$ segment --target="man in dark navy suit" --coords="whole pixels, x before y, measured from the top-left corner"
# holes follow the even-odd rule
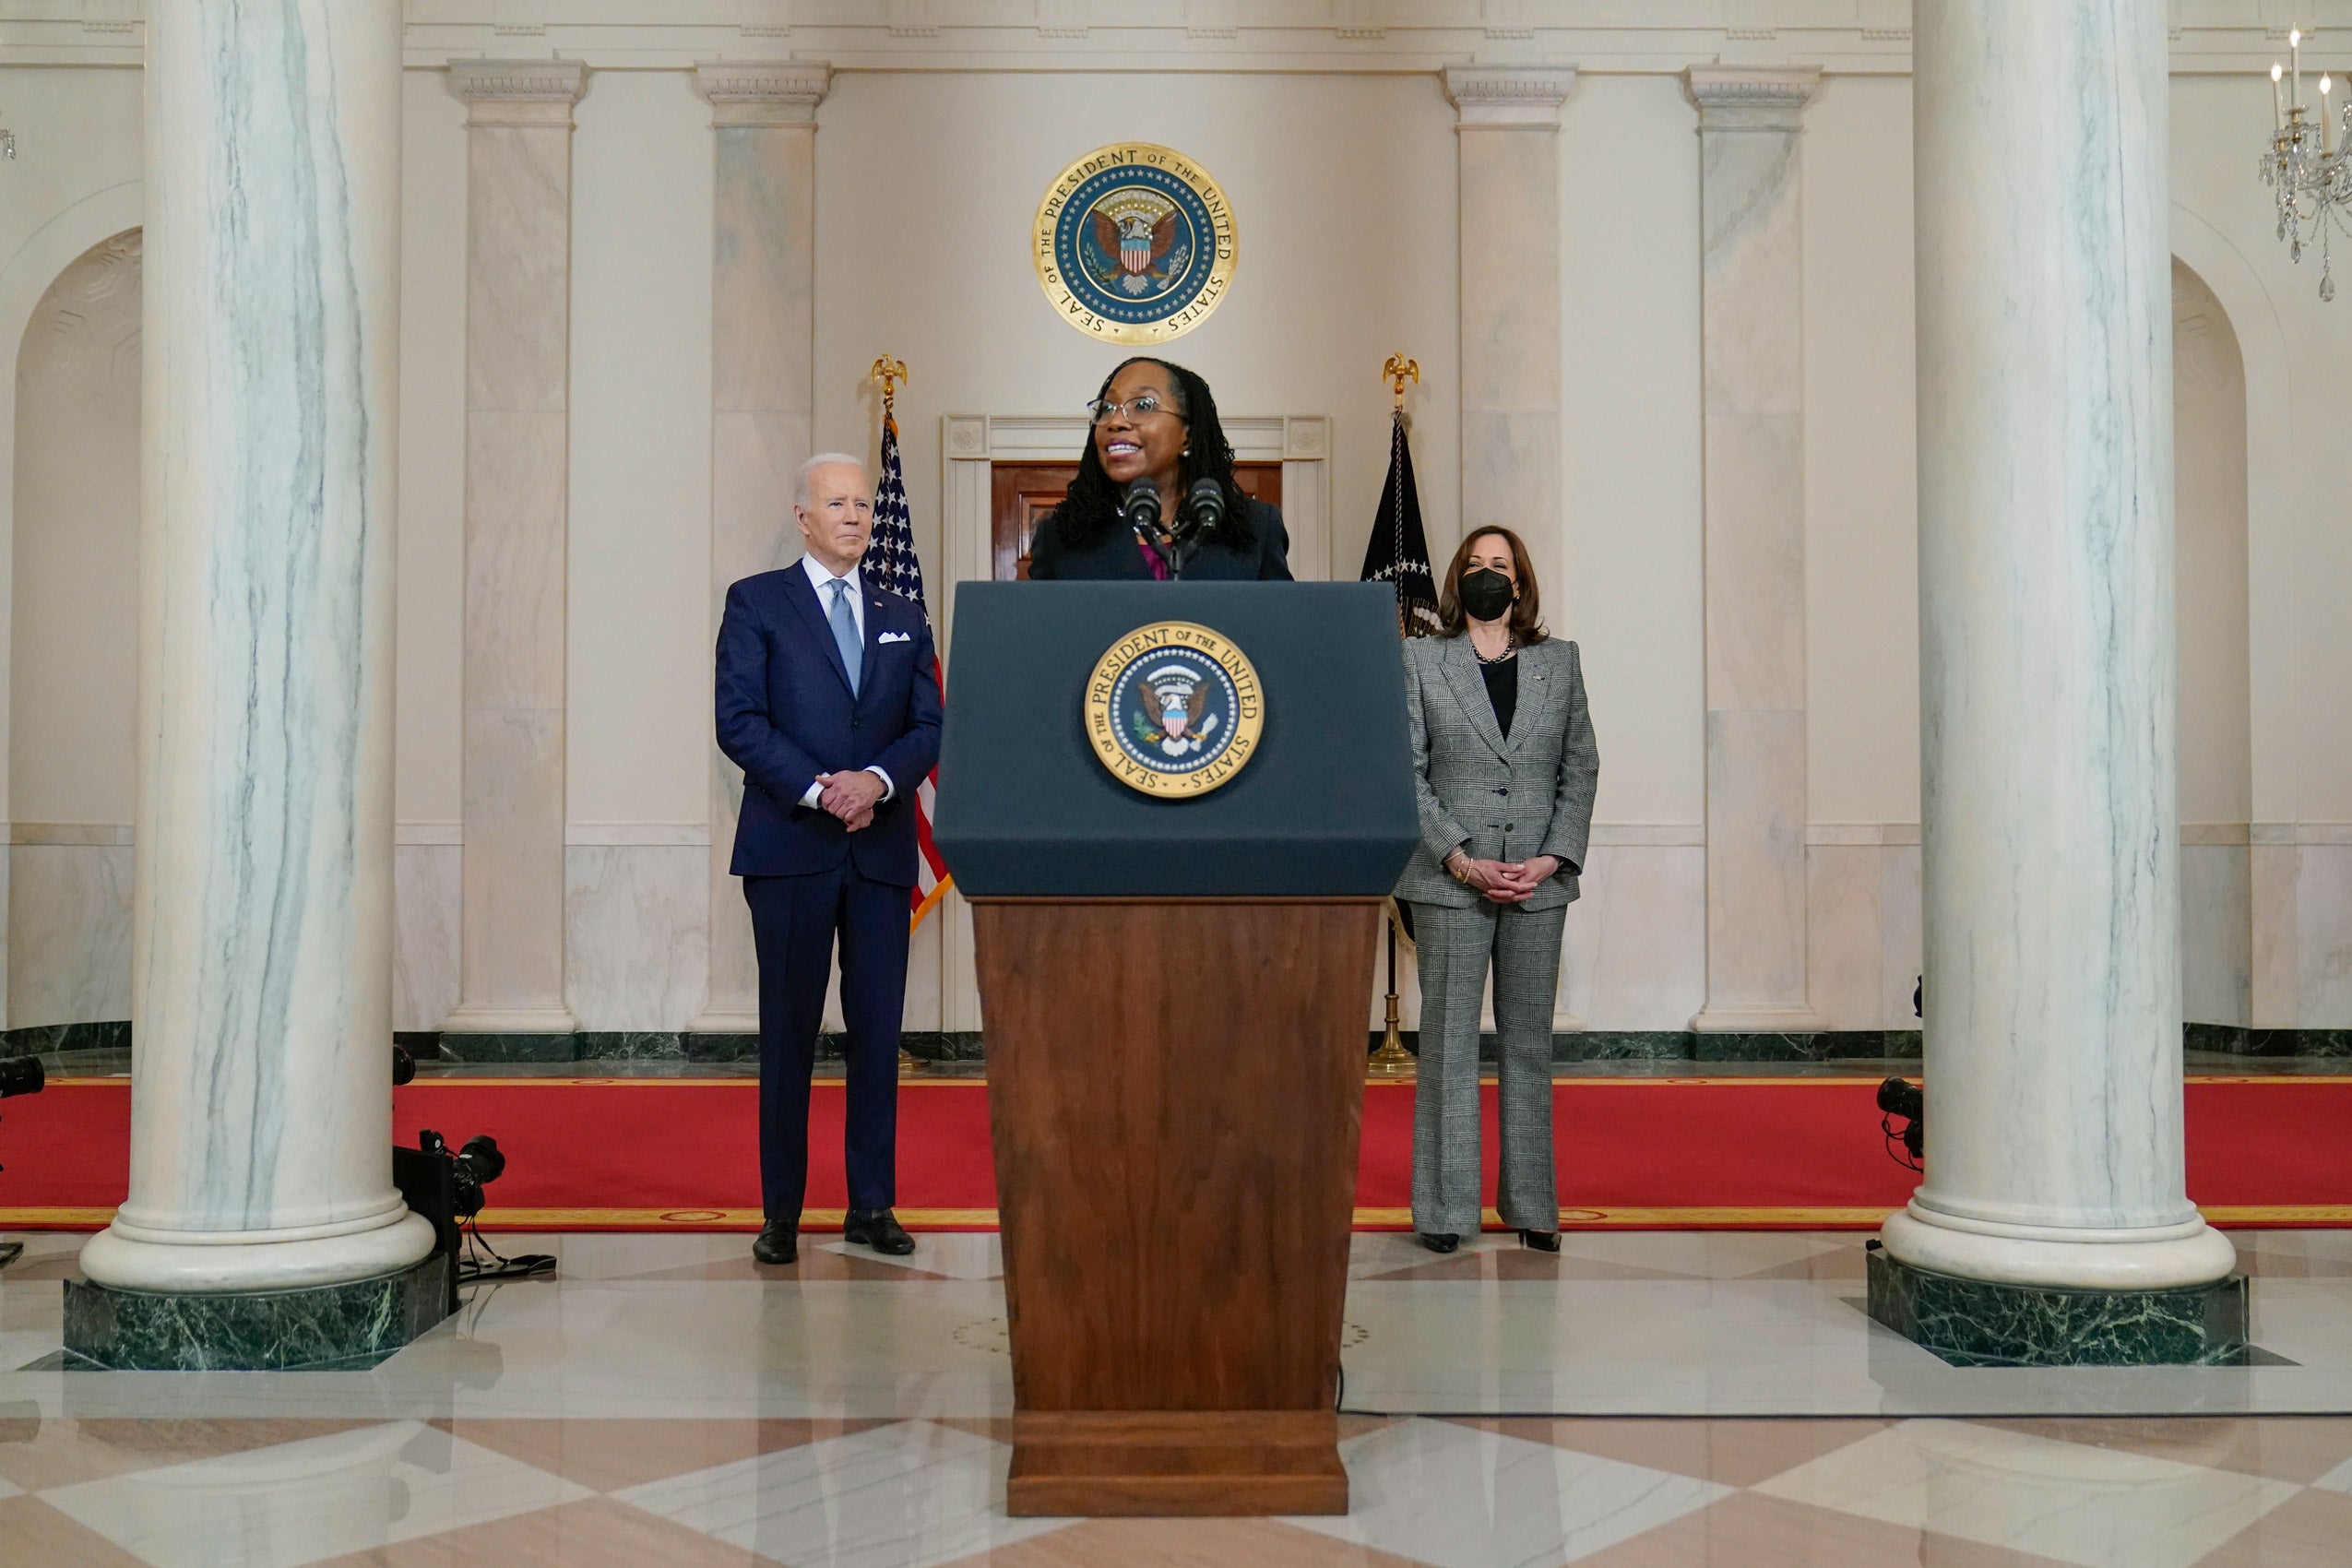
[[[849,1203],[844,1240],[899,1256],[914,1246],[894,1215],[896,1089],[917,847],[914,795],[938,759],[942,718],[933,639],[918,605],[863,579],[859,566],[873,532],[872,492],[858,458],[824,453],[802,467],[795,514],[807,548],[797,564],[737,581],[729,590],[716,649],[716,726],[719,747],[746,775],[732,861],[751,910],[759,970],[764,1227],[753,1251],[762,1264],[792,1264],[805,1188],[809,1087],[837,935],[848,1039],[846,1155]]]

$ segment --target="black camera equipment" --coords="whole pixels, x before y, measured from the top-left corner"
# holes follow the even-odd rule
[[[27,1056],[0,1059],[0,1099],[38,1093],[45,1087],[45,1073],[38,1057]],[[16,1242],[0,1242],[0,1266],[4,1266],[21,1254],[23,1244]]]
[[[407,1049],[396,1043],[393,1048],[393,1070],[392,1080],[395,1087],[406,1085],[415,1078],[417,1063],[414,1057]]]
[[[497,1253],[481,1235],[477,1218],[484,1206],[483,1187],[502,1175],[506,1161],[491,1135],[476,1134],[453,1154],[438,1131],[423,1129],[416,1149],[394,1146],[394,1179],[410,1208],[433,1222],[437,1249],[450,1256],[452,1311],[457,1284],[528,1277],[554,1270],[556,1260],[552,1254],[521,1254],[510,1259]],[[477,1249],[491,1260],[488,1264],[474,1255]]]
[[[1890,1158],[1913,1170],[1922,1170],[1924,1134],[1924,1089],[1897,1075],[1884,1078],[1877,1090],[1876,1102],[1882,1112],[1882,1132],[1886,1140]],[[1895,1153],[1898,1141],[1908,1157]],[[1906,1124],[1898,1128],[1893,1123],[1899,1119]]]

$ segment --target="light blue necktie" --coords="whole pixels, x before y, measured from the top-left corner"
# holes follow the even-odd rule
[[[849,585],[847,579],[836,577],[829,585],[834,595],[829,617],[831,629],[844,664],[853,695],[858,694],[861,673],[861,648],[855,618],[848,600]]]

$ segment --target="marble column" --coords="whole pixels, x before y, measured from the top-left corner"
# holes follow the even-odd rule
[[[399,0],[303,7],[180,0],[149,17],[147,51],[144,415],[133,1009],[136,1025],[128,1200],[87,1248],[67,1303],[67,1345],[116,1365],[143,1363],[119,1326],[89,1321],[168,1298],[166,1336],[221,1304],[404,1276],[431,1251],[432,1227],[408,1211],[391,1180],[391,764],[402,18]]]
[[[449,88],[468,105],[469,157],[462,802],[462,924],[459,1003],[443,1029],[463,1033],[565,1034],[576,1028],[564,992],[565,707],[571,156],[573,109],[586,80],[580,63],[457,61],[450,65]]]
[[[814,268],[815,111],[829,84],[829,66],[819,62],[704,65],[697,69],[697,87],[712,104],[715,147],[711,558],[710,626],[714,638],[727,588],[743,576],[789,564],[800,552],[791,509],[800,465],[811,453],[814,387]],[[709,994],[689,1029],[696,1033],[756,1033],[756,967],[746,905],[729,867],[742,785],[741,773],[712,742],[710,756]]]
[[[1820,80],[1817,68],[1693,67],[1683,79],[1698,113],[1701,156],[1706,952],[1706,1001],[1691,1024],[1699,1032],[1793,1034],[1825,1027],[1809,1004],[1807,975],[1807,717],[1804,550],[1805,516],[1800,114]]]
[[[1539,562],[1557,561],[1562,535],[1562,373],[1559,125],[1574,66],[1447,66],[1443,89],[1457,109],[1460,303],[1461,517],[1464,532],[1489,522],[1511,527],[1526,538]],[[1442,566],[1447,541],[1435,541]]]
[[[2228,1275],[2234,1252],[2184,1194],[2176,781],[2167,38],[2160,0],[1918,0],[1915,29],[1927,1140],[1925,1182],[1883,1233],[1893,1264],[1998,1286],[2177,1293]]]

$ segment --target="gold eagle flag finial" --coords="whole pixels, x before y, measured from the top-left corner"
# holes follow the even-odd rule
[[[895,412],[895,394],[897,382],[912,380],[910,374],[904,361],[885,355],[876,359],[870,367],[869,377],[882,384],[885,413]]]
[[[1404,405],[1406,382],[1409,380],[1417,384],[1420,378],[1418,362],[1400,353],[1393,353],[1386,359],[1382,371],[1383,378],[1391,384],[1396,410],[1401,410]]]

